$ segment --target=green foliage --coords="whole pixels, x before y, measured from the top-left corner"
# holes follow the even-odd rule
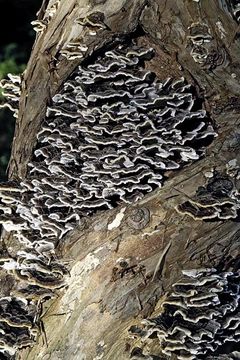
[[[20,73],[24,70],[25,66],[25,65],[22,64],[20,65],[17,64],[15,59],[13,58],[9,58],[1,62],[0,63],[0,79],[4,78],[7,75],[5,74],[11,73],[15,74]]]
[[[19,56],[21,59],[21,54],[19,54],[17,45],[13,43],[9,44],[3,48],[3,53],[0,57],[0,80],[6,77],[8,73],[17,74],[19,74],[23,72],[26,66],[25,64],[19,63]],[[0,87],[0,100],[3,101],[2,90]],[[0,120],[1,122],[1,117]]]
[[[0,57],[0,79],[4,78],[8,73],[18,74],[22,72],[25,68],[25,64],[24,64],[20,62],[19,61],[21,57],[21,53],[18,52],[18,48],[16,44],[13,43],[8,45],[3,48],[3,53]]]

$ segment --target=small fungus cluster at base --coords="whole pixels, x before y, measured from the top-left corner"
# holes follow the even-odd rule
[[[1,267],[15,276],[17,285],[11,294],[12,299],[19,297],[27,301],[27,306],[30,315],[33,306],[53,296],[53,290],[63,286],[66,270],[56,258],[55,249],[57,243],[84,218],[101,210],[112,209],[122,202],[133,203],[163,184],[164,174],[167,170],[176,170],[202,156],[206,147],[216,135],[209,119],[195,95],[194,90],[184,79],[159,81],[154,73],[145,69],[145,62],[153,56],[153,50],[141,48],[134,44],[118,45],[84,66],[79,66],[64,84],[62,90],[52,98],[52,105],[47,108],[46,118],[38,135],[38,143],[33,159],[28,165],[28,176],[19,183],[13,181],[0,186],[0,221],[6,232],[12,232],[21,249],[14,258],[0,259]],[[11,355],[26,344],[25,339],[22,343],[19,336],[18,341],[10,346],[8,340],[0,342],[0,352]],[[4,337],[15,331],[15,326],[11,325]],[[35,340],[36,332],[29,334],[29,341]],[[36,325],[29,317],[33,329]]]
[[[168,360],[174,356],[179,360],[224,359],[236,359],[237,353],[236,349],[240,339],[240,272],[219,272],[215,269],[200,269],[198,270],[189,270],[183,271],[183,279],[173,285],[173,291],[162,304],[162,312],[154,318],[143,320],[143,329],[138,332],[142,338],[142,341],[150,344],[151,339],[158,338],[160,348]]]

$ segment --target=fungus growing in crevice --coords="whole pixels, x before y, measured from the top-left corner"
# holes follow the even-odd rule
[[[203,23],[193,23],[189,28],[189,34],[188,38],[192,48],[191,50],[191,54],[195,62],[199,63],[200,64],[204,64],[206,61],[207,57],[209,53],[207,44],[212,41],[212,37],[209,31],[209,29],[207,25]]]
[[[227,57],[227,53],[223,48],[219,48],[214,40],[214,39],[207,24],[203,23],[196,22],[191,25],[188,29],[189,30],[188,41],[188,46],[191,50],[190,49],[190,53],[196,63],[209,70],[213,70],[217,67],[226,63]],[[218,27],[218,31],[221,29],[223,32],[224,29]],[[221,38],[223,33],[221,32]]]
[[[79,41],[71,41],[73,42],[68,42],[65,46],[61,51],[61,55],[65,57],[69,60],[79,59],[83,58],[85,53],[88,49],[88,47],[84,44],[83,44]]]
[[[153,50],[140,48],[134,44],[125,43],[105,52],[100,56],[87,62],[82,66],[78,66],[71,76],[64,84],[60,92],[53,97],[51,106],[47,108],[46,118],[38,135],[38,143],[32,160],[28,165],[28,176],[18,184],[14,183],[3,184],[0,190],[0,220],[6,231],[11,231],[21,248],[17,253],[15,259],[6,259],[0,262],[0,267],[16,276],[17,285],[11,296],[17,296],[28,300],[28,306],[52,297],[53,291],[63,286],[66,270],[56,258],[55,249],[59,241],[85,217],[102,210],[112,209],[122,202],[132,203],[162,185],[166,171],[179,169],[203,156],[206,147],[216,135],[210,120],[196,99],[194,89],[184,79],[159,81],[154,73],[145,69],[145,62],[153,56]],[[147,225],[150,215],[148,209],[142,208],[137,213],[129,215],[128,225],[140,229]],[[86,48],[78,48],[80,44],[71,44],[78,47],[74,50],[74,56],[79,56]],[[114,221],[110,227],[116,227]]]
[[[215,172],[213,177],[208,180],[208,183],[204,186],[199,187],[194,198],[188,200],[181,204],[176,207],[177,211],[182,214],[186,214],[192,217],[196,220],[219,219],[221,220],[234,219],[238,216],[238,212],[240,208],[240,195],[238,191],[235,187],[233,182],[229,176],[225,175]]]
[[[79,25],[83,27],[84,29],[80,36],[71,36],[71,39],[66,42],[60,50],[60,54],[68,60],[83,59],[86,54],[88,47],[86,44],[86,39],[90,37],[96,36],[98,32],[108,28],[104,22],[105,17],[103,13],[98,11],[93,13],[88,14],[85,18],[78,17],[74,22]]]
[[[143,340],[150,344],[151,340],[157,337],[162,353],[166,355],[170,358],[174,356],[178,359],[184,360],[203,359],[211,359],[212,353],[217,359],[221,359],[226,353],[225,349],[229,348],[228,352],[234,354],[234,350],[240,339],[240,314],[239,310],[240,294],[240,288],[239,284],[240,276],[239,272],[235,273],[231,272],[219,272],[215,269],[184,270],[182,280],[174,284],[172,292],[162,304],[162,312],[154,317],[143,321],[144,326],[141,332],[139,333]]]

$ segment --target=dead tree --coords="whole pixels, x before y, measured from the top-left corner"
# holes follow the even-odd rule
[[[1,185],[1,222],[5,228],[2,235],[0,318],[1,338],[0,350],[4,359],[96,359],[112,360],[139,359],[234,359],[239,358],[239,195],[240,146],[239,113],[239,3],[232,0],[165,0],[90,0],[44,1],[34,25],[37,36],[27,68],[21,78],[11,76],[2,83],[10,108],[15,112],[16,126],[9,169],[9,182]]]

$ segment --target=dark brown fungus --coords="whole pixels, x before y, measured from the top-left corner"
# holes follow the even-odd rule
[[[15,296],[11,297],[0,298],[0,353],[7,359],[14,359],[17,350],[23,347],[27,346],[31,346],[36,338],[37,332],[36,327],[34,323],[34,318],[36,311],[35,305],[29,306],[27,301],[22,298],[14,297]]]
[[[153,318],[147,319],[143,321],[144,326],[139,336],[142,337],[143,342],[147,341],[149,345],[154,336],[158,338],[159,342],[159,346],[163,353],[169,358],[175,357],[182,360],[205,359],[226,359],[225,355],[229,355],[224,351],[228,347],[233,349],[240,340],[240,313],[239,309],[240,295],[240,273],[226,272],[219,273],[216,269],[200,269],[184,271],[182,280],[173,285],[173,291],[162,304],[162,309],[161,313]],[[231,357],[227,359],[235,359],[233,350]]]
[[[238,216],[238,212],[240,208],[240,195],[238,191],[235,187],[232,180],[228,175],[222,174],[215,172],[206,185],[198,188],[194,197],[177,206],[177,211],[183,214],[187,214],[197,220],[218,219],[222,220],[233,219]]]
[[[227,6],[228,6],[228,10],[229,10],[233,18],[239,23],[240,21],[240,4],[239,0],[226,0]]]

